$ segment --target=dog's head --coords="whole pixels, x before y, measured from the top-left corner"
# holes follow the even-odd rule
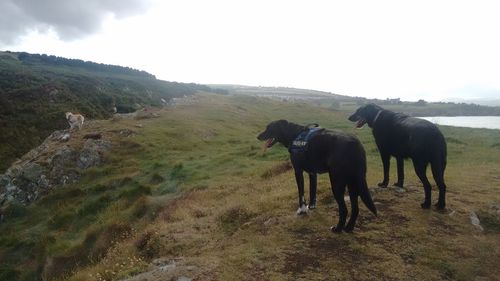
[[[356,127],[359,128],[363,127],[367,122],[370,127],[371,127],[373,123],[374,120],[381,110],[384,110],[379,106],[371,103],[366,105],[365,105],[357,109],[356,112],[351,115],[348,119],[353,122],[356,122]]]
[[[272,122],[268,124],[265,130],[257,136],[257,139],[261,141],[265,141],[265,148],[269,148],[271,147],[276,143],[283,139],[285,134],[285,128],[288,124],[288,121],[284,120],[278,120]]]
[[[72,113],[71,112],[67,112],[65,113],[66,119],[69,119],[71,117]]]

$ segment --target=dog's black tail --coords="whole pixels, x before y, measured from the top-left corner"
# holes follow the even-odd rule
[[[362,179],[359,186],[357,187],[359,188],[358,192],[361,199],[365,205],[373,214],[377,215],[377,212],[376,207],[371,197],[371,195],[366,182],[366,179]]]

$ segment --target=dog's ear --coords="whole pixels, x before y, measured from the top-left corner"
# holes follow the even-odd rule
[[[378,105],[374,103],[370,103],[366,105],[365,106],[365,107],[370,109],[371,110],[376,111],[383,110],[383,108]]]
[[[319,124],[315,123],[310,123],[305,126],[308,128],[312,128],[319,127]]]
[[[271,130],[275,130],[283,128],[288,124],[288,121],[287,121],[283,119],[279,120],[276,120],[268,124],[267,128]]]

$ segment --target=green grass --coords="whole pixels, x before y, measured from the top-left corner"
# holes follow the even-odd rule
[[[86,131],[131,129],[137,133],[126,138],[110,132],[106,135],[113,143],[113,149],[104,165],[87,170],[78,184],[55,191],[30,207],[12,206],[6,214],[6,221],[0,224],[0,260],[9,260],[0,269],[0,275],[28,281],[34,274],[73,280],[99,280],[98,276],[114,280],[146,270],[149,261],[157,257],[182,258],[184,263],[197,266],[190,274],[203,280],[297,280],[302,279],[363,280],[373,278],[383,280],[472,280],[477,277],[492,279],[500,273],[497,266],[500,236],[497,217],[490,213],[490,204],[500,202],[498,183],[500,151],[497,147],[500,131],[494,130],[440,127],[448,141],[449,154],[446,178],[448,189],[448,213],[421,210],[419,205],[423,198],[422,188],[415,175],[410,161],[405,162],[407,193],[398,193],[392,188],[374,193],[380,217],[374,217],[363,205],[354,234],[333,235],[328,229],[337,219],[337,207],[333,202],[327,175],[319,176],[318,209],[305,217],[295,217],[296,189],[294,177],[287,164],[288,152],[279,144],[264,153],[256,137],[269,121],[283,118],[302,124],[316,122],[325,128],[339,129],[354,134],[360,138],[367,152],[368,182],[372,188],[382,178],[381,162],[370,131],[366,128],[358,131],[346,118],[350,112],[329,110],[299,103],[281,102],[244,96],[226,96],[208,94],[196,96],[194,103],[162,110],[159,118],[137,120],[131,119],[100,121]],[[470,224],[468,216],[473,209],[484,223],[485,232],[480,233]],[[395,181],[395,164],[393,160],[390,180]]]

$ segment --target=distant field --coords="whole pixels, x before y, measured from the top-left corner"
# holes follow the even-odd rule
[[[255,97],[202,94],[182,105],[161,110],[159,118],[138,120],[128,118],[96,122],[78,134],[127,128],[137,133],[125,138],[113,138],[114,147],[105,165],[88,170],[79,184],[59,190],[30,207],[12,206],[6,213],[6,220],[0,224],[0,280],[33,280],[36,275],[67,280],[116,280],[150,270],[154,259],[176,260],[176,270],[162,272],[156,280],[169,280],[174,277],[185,276],[201,280],[494,280],[500,275],[500,216],[496,208],[500,202],[500,130],[441,127],[448,143],[448,166],[445,179],[449,188],[447,212],[419,209],[424,193],[410,162],[406,161],[406,192],[399,192],[392,188],[382,190],[373,188],[381,178],[382,167],[371,133],[367,128],[358,130],[346,119],[351,110],[335,110],[298,102],[285,102]],[[326,128],[338,129],[354,134],[360,138],[366,149],[368,160],[368,182],[380,214],[376,218],[363,205],[354,234],[333,234],[328,229],[337,220],[337,207],[333,200],[326,174],[319,177],[319,198],[318,209],[303,217],[296,217],[296,187],[293,175],[286,165],[289,153],[279,145],[264,153],[255,137],[269,121],[283,119],[303,124],[315,122]],[[471,225],[469,216],[472,211],[477,214],[484,228],[482,232]],[[395,180],[394,161],[390,182]]]

